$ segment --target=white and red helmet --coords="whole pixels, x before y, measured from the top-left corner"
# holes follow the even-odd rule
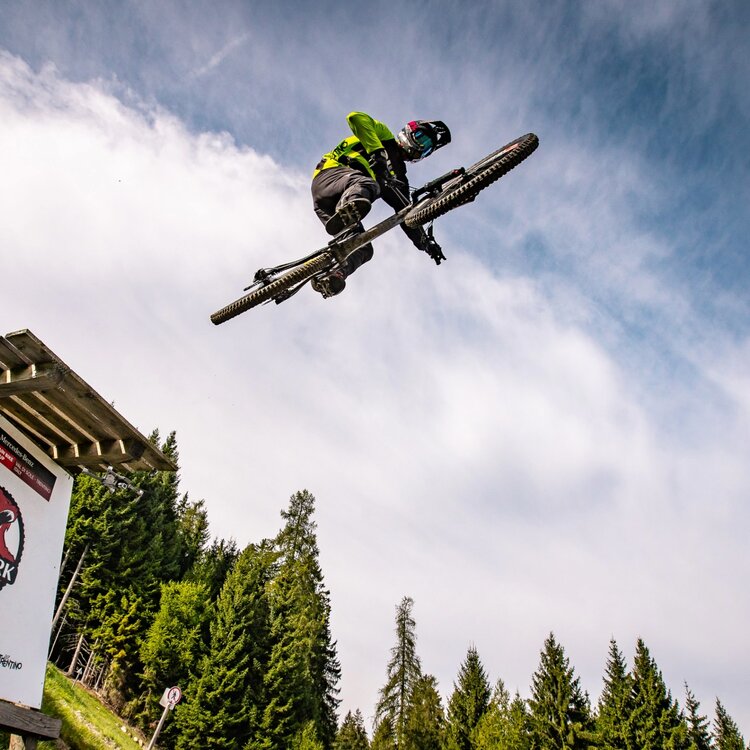
[[[406,154],[407,160],[412,162],[421,160],[439,148],[449,143],[451,139],[450,129],[441,121],[434,121],[418,120],[408,122],[396,136],[396,141]]]

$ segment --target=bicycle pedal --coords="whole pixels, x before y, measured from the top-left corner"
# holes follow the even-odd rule
[[[333,297],[339,294],[344,290],[346,283],[344,279],[330,276],[326,276],[321,278],[312,278],[311,283],[313,290],[319,293],[325,298]]]
[[[313,290],[321,295],[325,298],[330,296],[326,278],[312,278],[310,283]]]

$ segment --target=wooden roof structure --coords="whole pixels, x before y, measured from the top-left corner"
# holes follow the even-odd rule
[[[110,465],[127,471],[152,470],[177,471],[177,465],[146,438],[29,330],[22,330],[0,337],[0,414],[42,448],[53,460],[73,473],[84,468],[94,471],[106,471]]]

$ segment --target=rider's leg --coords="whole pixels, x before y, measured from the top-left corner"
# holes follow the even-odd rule
[[[372,203],[378,196],[380,192],[378,184],[368,176],[356,170],[343,167],[335,167],[321,171],[314,179],[312,185],[313,201],[316,213],[324,224],[329,234],[336,235],[344,229],[357,223],[369,212]]]
[[[337,295],[342,292],[346,285],[346,278],[362,265],[372,259],[374,252],[372,244],[368,243],[349,254],[343,264],[330,274],[322,278],[312,280],[312,288],[326,297]],[[353,235],[365,230],[361,223],[349,229]]]
[[[374,252],[372,244],[368,243],[352,252],[347,258],[345,262],[341,267],[344,272],[345,276],[350,275],[362,265],[372,259]],[[357,234],[364,231],[364,226],[359,223],[351,228],[352,235]]]
[[[366,176],[355,170],[346,168],[331,168],[322,171],[314,179],[312,185],[312,192],[314,207],[316,214],[324,225],[330,226],[329,222],[336,212],[336,207],[343,199],[366,198],[373,200],[379,195],[379,188],[377,183]],[[373,257],[373,246],[368,243],[351,254],[342,268],[343,274],[347,276]],[[363,225],[359,222],[350,228],[353,234],[364,231]]]

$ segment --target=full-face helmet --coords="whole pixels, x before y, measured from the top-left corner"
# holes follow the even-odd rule
[[[433,121],[419,120],[408,122],[399,132],[396,137],[396,141],[406,154],[407,160],[413,162],[421,160],[437,149],[449,143],[451,139],[451,135],[447,126],[442,121]]]

